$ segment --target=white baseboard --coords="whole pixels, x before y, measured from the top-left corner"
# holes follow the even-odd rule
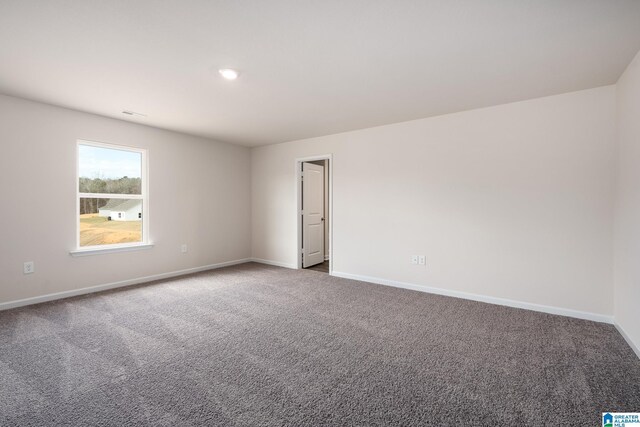
[[[377,284],[466,299],[482,302],[554,314],[606,323],[614,325],[640,358],[640,349],[636,346],[622,327],[613,321],[613,317],[599,314],[517,301],[512,300],[438,288],[348,273],[333,271],[332,276],[362,281]],[[296,265],[281,262],[254,258],[247,258],[153,275],[88,287],[17,300],[0,303],[0,311],[45,302],[112,289],[164,279],[250,262],[254,262],[292,269],[296,269]]]
[[[230,266],[245,263],[251,260],[247,258],[198,267],[158,274],[94,286],[55,293],[12,301],[0,303],[0,311],[24,306],[46,302],[81,295],[117,288],[159,280],[169,278]]]
[[[332,271],[333,276],[362,281],[388,286],[413,290],[429,293],[500,305],[559,315],[605,323],[613,324],[613,316],[609,316],[605,315],[562,308],[518,301],[463,292],[427,286],[365,276],[347,273]]]
[[[634,343],[630,337],[626,332],[618,323],[614,322],[615,327],[619,332],[632,349],[638,357],[640,360],[640,350],[639,346]]]
[[[249,261],[269,265],[282,267],[290,269],[297,269],[297,267],[293,264],[286,263],[278,261],[267,260],[258,258],[250,258]]]

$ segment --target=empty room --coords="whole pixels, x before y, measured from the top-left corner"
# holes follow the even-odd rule
[[[0,426],[640,426],[640,0],[344,0],[340,1],[252,0],[0,0]]]

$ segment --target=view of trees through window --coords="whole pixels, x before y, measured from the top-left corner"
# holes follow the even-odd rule
[[[141,178],[130,178],[126,176],[118,179],[110,179],[79,177],[79,189],[80,193],[97,193],[120,194],[141,194]],[[84,198],[80,206],[80,215],[84,214],[97,213],[99,208],[105,205],[108,199],[100,198]]]
[[[78,186],[79,208],[79,247],[141,242],[143,239],[144,203],[142,175],[143,159],[141,152],[107,146],[103,144],[79,143],[78,162],[79,177]]]

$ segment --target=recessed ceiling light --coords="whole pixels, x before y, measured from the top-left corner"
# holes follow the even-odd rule
[[[219,69],[219,72],[225,79],[229,80],[233,80],[237,79],[239,73],[235,70],[231,69]]]

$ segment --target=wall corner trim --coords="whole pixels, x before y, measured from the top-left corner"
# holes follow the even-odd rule
[[[163,273],[126,280],[71,290],[11,301],[0,303],[0,311],[62,299],[112,289],[150,282],[152,281],[170,278],[235,265],[249,262],[250,258],[245,258],[197,267],[170,272]]]
[[[610,324],[614,324],[613,316],[611,316],[557,307],[543,305],[501,298],[450,290],[434,287],[390,280],[348,273],[333,271],[332,275],[338,277],[361,281],[376,284],[418,291],[428,293],[465,299],[492,304],[535,311],[593,321]]]
[[[640,347],[634,343],[630,337],[622,327],[621,325],[614,321],[614,323],[613,323],[615,327],[635,353],[638,358],[640,359]]]

